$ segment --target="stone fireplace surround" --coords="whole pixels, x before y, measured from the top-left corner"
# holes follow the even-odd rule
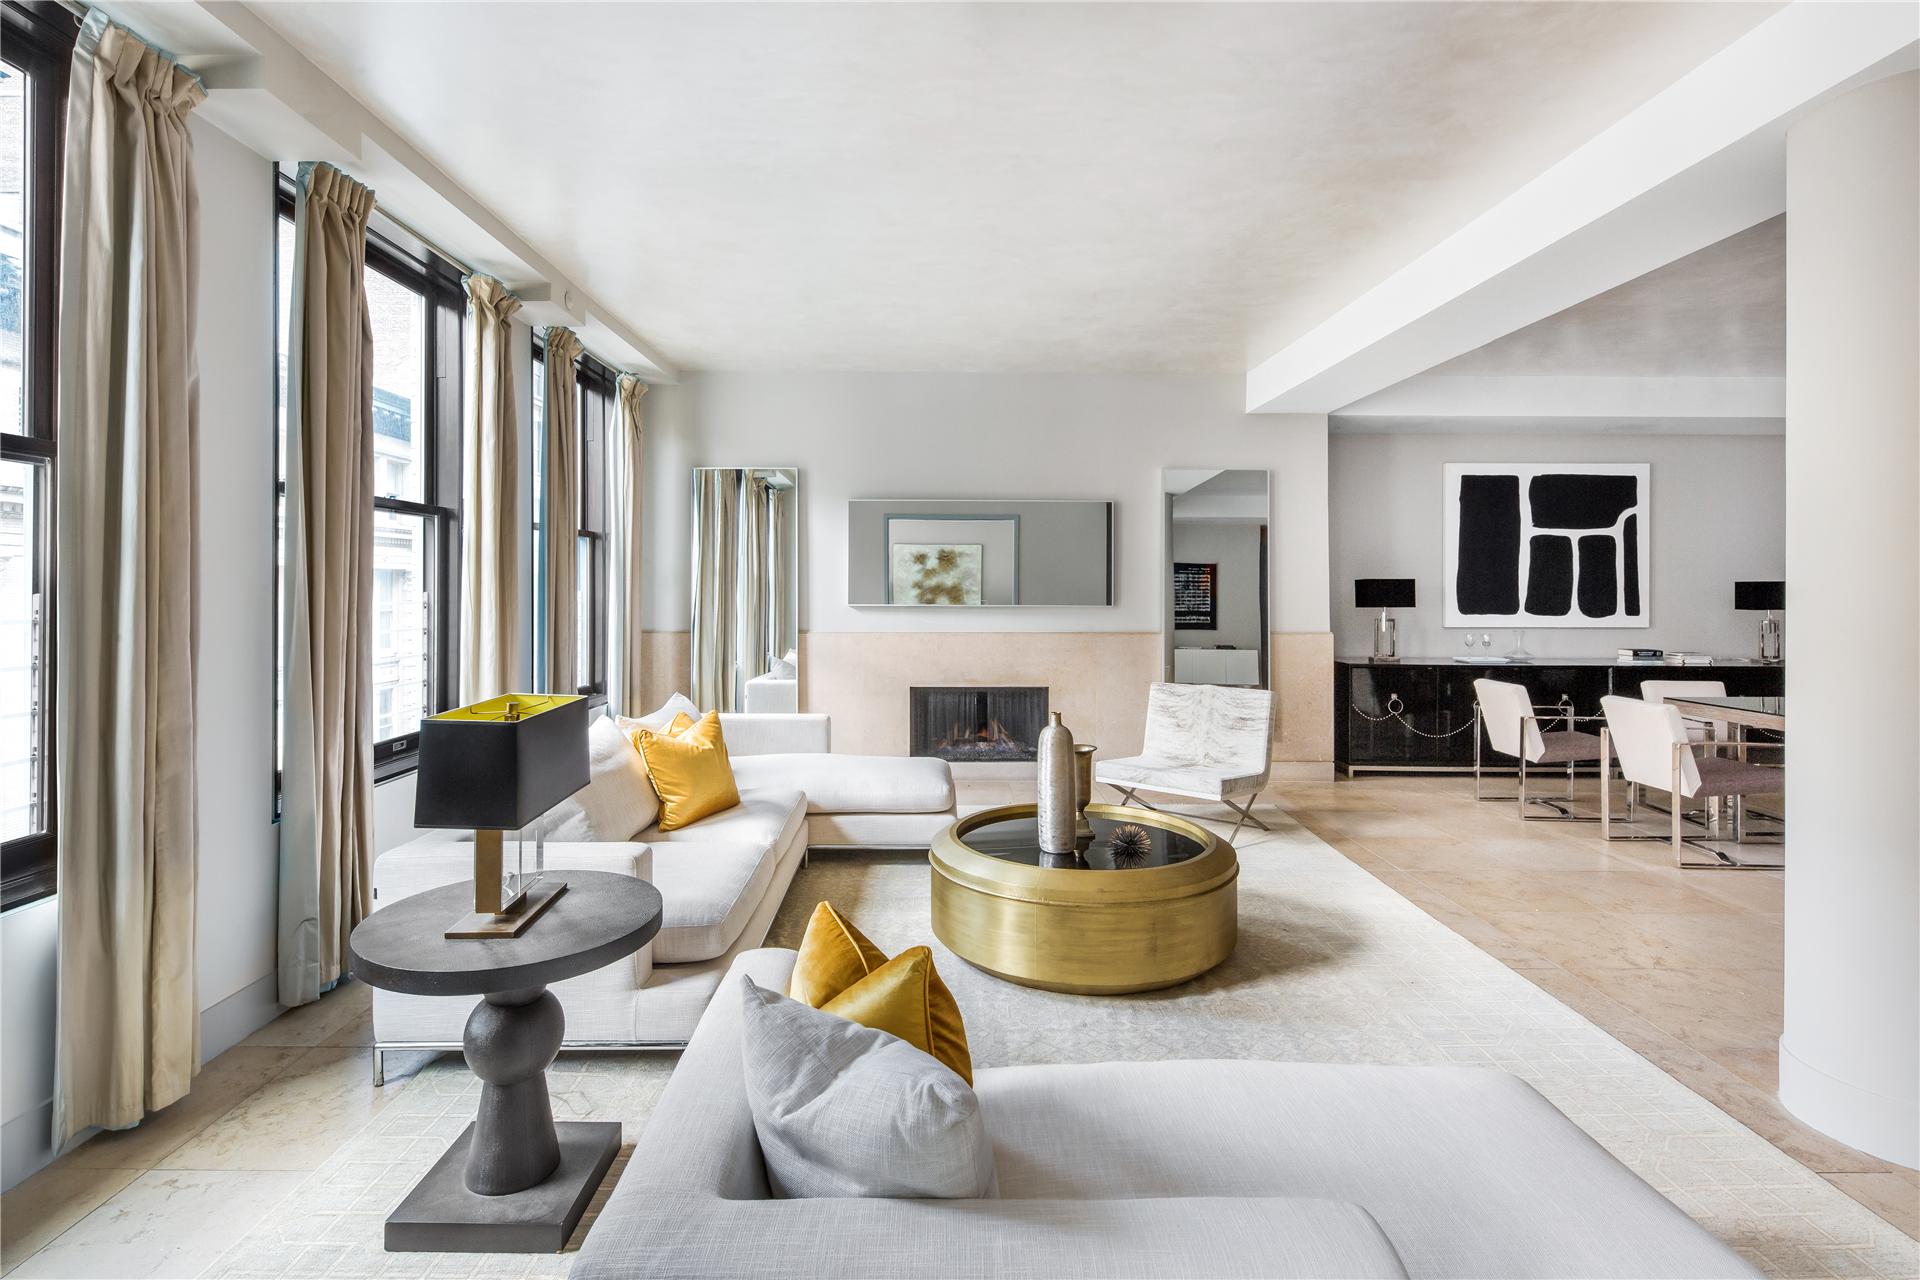
[[[915,686],[1046,686],[1051,710],[1059,711],[1077,741],[1095,743],[1101,758],[1137,755],[1143,741],[1147,685],[1161,678],[1163,639],[1159,632],[805,632],[801,634],[801,706],[833,716],[832,745],[835,752],[905,756],[910,748],[909,689]],[[1330,632],[1274,632],[1271,636],[1275,695],[1274,758],[1277,776],[1332,777],[1333,640]],[[646,632],[646,705],[657,706],[672,692],[685,689],[690,662],[687,632]]]

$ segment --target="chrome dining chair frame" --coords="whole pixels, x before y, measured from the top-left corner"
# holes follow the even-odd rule
[[[1528,797],[1528,763],[1523,755],[1518,757],[1517,790],[1513,795],[1488,795],[1483,792],[1482,780],[1484,727],[1477,700],[1474,715],[1474,797],[1476,801],[1517,801],[1520,817],[1527,821],[1566,822],[1599,822],[1600,817],[1570,813],[1565,806],[1575,800],[1575,781],[1578,765],[1592,762],[1566,761],[1566,790],[1563,797]],[[1523,744],[1528,721],[1542,728],[1553,723],[1564,723],[1570,732],[1575,722],[1604,721],[1604,716],[1594,715],[1579,716],[1572,713],[1571,704],[1565,702],[1551,707],[1534,706],[1532,715],[1521,717],[1521,733]],[[1603,805],[1610,781],[1603,726],[1600,772]],[[1532,814],[1527,811],[1528,804],[1554,809],[1553,815]]]
[[[1743,741],[1676,742],[1672,745],[1669,793],[1674,803],[1667,811],[1671,827],[1667,835],[1635,834],[1616,836],[1611,833],[1612,820],[1610,790],[1603,787],[1601,821],[1604,841],[1655,841],[1672,844],[1677,869],[1750,870],[1784,870],[1784,859],[1767,862],[1744,861],[1733,857],[1707,842],[1717,836],[1722,817],[1705,806],[1688,812],[1682,802],[1683,760],[1697,747],[1723,748],[1745,759],[1751,746],[1783,749],[1784,743],[1750,743]],[[1721,797],[1730,811],[1731,843],[1741,848],[1757,845],[1784,845],[1784,834],[1749,837],[1745,831],[1747,796],[1738,793]],[[1611,760],[1612,742],[1610,729],[1602,727],[1603,750]],[[1626,823],[1633,823],[1634,798],[1631,783],[1628,789]],[[1686,835],[1684,827],[1687,822],[1710,833],[1706,836]],[[1691,847],[1710,855],[1711,860],[1691,859],[1686,854]]]

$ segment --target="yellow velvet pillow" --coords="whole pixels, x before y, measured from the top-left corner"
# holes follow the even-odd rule
[[[956,1003],[935,969],[929,947],[921,946],[907,949],[820,1006],[823,1011],[896,1036],[942,1062],[971,1085],[972,1070],[964,1023]]]
[[[740,804],[739,796],[721,730],[718,714],[710,711],[700,721],[677,735],[663,735],[644,729],[635,731],[635,742],[644,757],[652,783],[661,800],[662,810],[658,825],[661,831],[673,831]]]
[[[800,945],[787,995],[811,1008],[822,1008],[828,1001],[888,962],[886,955],[827,902],[817,904]]]

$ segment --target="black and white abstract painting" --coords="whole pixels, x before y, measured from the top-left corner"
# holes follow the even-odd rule
[[[1446,627],[1645,627],[1650,625],[1649,465],[1644,463],[1462,464],[1445,465],[1445,539]]]

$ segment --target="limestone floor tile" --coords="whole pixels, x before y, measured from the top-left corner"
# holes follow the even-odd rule
[[[1452,836],[1439,839],[1367,837],[1361,840],[1367,848],[1399,866],[1415,871],[1465,872],[1477,868],[1498,868],[1519,873],[1550,871],[1608,871],[1617,866],[1603,849],[1562,839],[1527,839],[1508,836],[1488,839]]]
[[[1370,837],[1443,838],[1449,834],[1422,816],[1413,813],[1370,808],[1366,809],[1291,809],[1298,821],[1317,833],[1327,831],[1364,840]]]
[[[1690,913],[1727,912],[1734,909],[1687,886],[1682,880],[1624,866],[1611,870],[1594,872],[1548,871],[1515,874],[1504,870],[1424,871],[1420,877],[1468,910],[1485,913],[1510,912],[1591,912],[1596,911]]]
[[[83,1167],[150,1169],[293,1064],[306,1050],[289,1047],[257,1047],[235,1046],[207,1064],[195,1078],[188,1096],[149,1116],[134,1128],[100,1133],[65,1157],[65,1162]]]
[[[147,1171],[22,1263],[11,1275],[27,1280],[34,1277],[165,1277],[198,1275],[299,1185],[302,1175],[294,1173],[190,1171]]]
[[[372,1086],[367,1051],[357,1047],[325,1047],[308,1050],[286,1069],[162,1161],[160,1168],[179,1170],[309,1170],[317,1166],[385,1106],[392,1094]]]
[[[1826,1175],[1828,1180],[1910,1236],[1920,1238],[1920,1175],[1911,1170],[1895,1173],[1832,1173]]]
[[[1741,914],[1720,910],[1702,913],[1630,912],[1493,912],[1487,918],[1496,928],[1567,968],[1582,973],[1592,969],[1746,969],[1777,970],[1783,968],[1783,919],[1777,915]]]
[[[23,1181],[0,1198],[0,1273],[10,1273],[26,1259],[119,1192],[141,1174],[141,1169],[89,1167],[73,1164],[68,1157]]]
[[[242,1041],[247,1047],[313,1047],[325,1044],[332,1037],[368,1014],[371,1004],[371,989],[363,983],[346,980],[316,1000],[287,1011]]]
[[[1710,1054],[1717,1048],[1757,1049],[1774,1045],[1780,1033],[1783,974],[1778,970],[1726,971],[1722,970],[1614,969],[1596,967],[1580,975],[1600,991],[1691,1045]]]

